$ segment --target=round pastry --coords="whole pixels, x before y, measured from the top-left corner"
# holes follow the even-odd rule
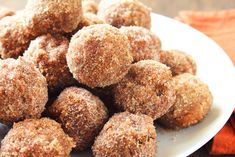
[[[32,0],[28,0],[28,2],[25,8],[24,13],[26,17],[26,25],[27,25],[32,28],[31,29],[31,33],[35,34],[39,34],[51,32],[66,33],[71,32],[76,29],[79,22],[81,21],[82,17],[82,9],[81,0]]]
[[[172,84],[169,82],[172,78],[171,72],[169,68],[163,64],[159,62],[152,60],[144,60],[133,64],[128,73],[123,80],[118,83],[114,89],[115,105],[121,110],[128,111],[132,113],[140,113],[145,114],[153,118],[154,120],[164,115],[173,104],[175,100],[174,90],[172,90]]]
[[[166,51],[162,50],[160,53],[160,62],[167,65],[171,70],[172,71],[172,75],[178,75],[184,73],[190,73],[194,75],[196,74],[196,71],[197,67],[195,62],[193,58],[189,55],[181,51],[177,50],[170,50]]]
[[[142,27],[136,26],[122,26],[120,29],[122,33],[124,33],[128,38],[131,44],[134,62],[137,62],[141,60],[147,60],[149,59],[159,61],[159,54],[161,47],[161,42],[160,40],[154,33],[147,29]]]
[[[160,118],[159,122],[165,126],[171,128],[173,128],[178,129],[187,127],[197,123],[204,119],[204,118],[209,111],[211,107],[212,103],[213,100],[212,95],[207,85],[200,80],[195,76],[191,74],[187,73],[186,73],[175,76],[172,81],[173,87],[171,87],[175,90],[176,94],[176,100],[174,104],[164,116]]]
[[[59,124],[56,122],[47,118],[43,118],[41,119],[28,119],[21,122],[15,123],[13,127],[8,133],[2,141],[1,144],[0,157],[37,157],[68,157],[74,145],[73,139],[66,135]]]
[[[59,122],[61,123],[64,130],[69,136],[73,138],[76,143],[76,150],[80,151],[85,149],[91,145],[95,137],[99,132],[108,118],[108,113],[106,108],[103,103],[99,98],[95,96],[85,89],[73,87],[69,87],[64,90],[55,101],[49,109],[50,114]]]
[[[27,118],[40,118],[42,112],[43,112],[46,103],[48,99],[47,85],[46,80],[37,68],[31,63],[27,62],[24,59],[20,58],[16,60],[12,59],[0,60],[0,118],[0,122],[6,124],[11,124],[20,120]]]
[[[92,88],[97,87],[103,87],[111,85],[116,83],[120,81],[127,73],[130,67],[133,60],[131,53],[130,43],[125,35],[121,33],[119,29],[106,24],[98,24],[85,27],[76,33],[72,38],[69,46],[69,50],[67,54],[67,60],[70,71],[73,73],[74,78],[78,80],[79,82],[88,86]]]
[[[11,16],[8,16],[0,20],[0,57],[4,59],[9,58],[18,58],[21,54],[22,56],[23,51],[26,50],[29,45],[30,41],[34,39],[34,36],[31,35],[31,29],[25,25],[24,20],[25,17],[23,16],[22,12],[20,12],[15,15]]]
[[[67,67],[66,55],[68,51],[69,43],[69,42],[65,37],[58,35],[54,35],[46,34],[48,35],[43,35],[38,37],[34,40],[31,43],[28,49],[24,54],[24,58],[27,60],[32,61],[40,71],[45,77],[47,81],[48,85],[49,93],[53,93],[51,94],[57,93],[64,89],[64,88],[72,85],[76,82],[69,70],[68,65]]]
[[[129,156],[148,157],[152,157],[156,156],[156,151],[157,147],[156,140],[156,132],[155,128],[153,124],[153,119],[148,116],[140,114],[135,115],[127,112],[119,113],[111,117],[104,127],[95,141],[92,148],[93,154],[96,157],[116,157],[121,156],[125,157]]]
[[[137,0],[115,0],[109,1],[105,0],[101,0],[98,11],[97,15],[107,23],[119,28],[122,26],[139,26],[144,27],[148,29],[150,29],[151,25],[151,22],[150,9]]]

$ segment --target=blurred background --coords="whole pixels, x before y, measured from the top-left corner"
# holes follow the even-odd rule
[[[139,0],[141,1],[150,7],[151,6],[153,12],[156,12],[162,14],[166,16],[175,17],[180,10],[207,10],[205,11],[212,10],[219,10],[224,9],[235,8],[235,0]],[[0,5],[9,7],[13,9],[19,9],[23,8],[27,0],[0,0]],[[97,2],[100,0],[96,0]],[[16,4],[17,2],[17,6]]]

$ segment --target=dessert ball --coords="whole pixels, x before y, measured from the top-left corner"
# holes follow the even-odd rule
[[[27,60],[32,61],[40,71],[45,77],[47,81],[48,85],[49,93],[53,93],[51,94],[57,93],[62,90],[66,87],[72,85],[76,82],[69,70],[68,65],[67,67],[66,55],[68,51],[69,43],[69,42],[65,37],[58,35],[54,35],[46,34],[48,35],[43,35],[39,37],[32,41],[28,49],[24,54],[24,58]]]
[[[101,0],[98,11],[97,15],[107,23],[119,28],[122,26],[139,26],[144,27],[148,29],[150,29],[151,25],[151,22],[150,9],[137,0],[112,0],[114,1]]]
[[[31,28],[32,33],[36,34],[40,34],[50,32],[57,32],[66,33],[71,32],[76,29],[79,22],[81,21],[82,17],[82,9],[81,0],[49,0],[51,1],[45,0],[28,0],[28,2],[24,11],[26,15],[26,24],[30,26]]]
[[[156,151],[157,147],[156,142],[156,133],[155,128],[153,124],[153,119],[148,116],[140,114],[135,115],[127,112],[122,112],[124,113],[119,113],[110,118],[96,139],[93,145],[92,149],[94,157],[111,157],[109,156],[116,157],[121,156],[125,157],[129,156],[148,157],[152,157],[156,156]]]
[[[155,60],[159,61],[159,57],[161,46],[161,42],[160,40],[154,33],[147,29],[142,27],[136,26],[122,26],[120,29],[122,33],[124,33],[128,38],[131,44],[134,62],[137,62],[141,60]]]
[[[120,110],[128,111],[132,113],[140,113],[145,114],[153,118],[154,120],[164,115],[173,104],[175,100],[174,90],[172,90],[172,86],[170,82],[172,78],[171,72],[169,68],[163,64],[159,62],[152,60],[144,60],[136,63],[132,65],[128,73],[123,80],[118,83],[114,90],[114,94],[115,104]]]
[[[8,16],[10,16],[15,15],[15,11],[8,9],[9,8],[0,7],[0,20],[5,17]]]
[[[83,13],[91,13],[96,14],[98,10],[98,4],[93,0],[82,0],[82,7]]]
[[[30,28],[25,25],[24,20],[25,17],[23,16],[22,12],[12,16],[8,16],[0,20],[0,57],[4,59],[9,58],[18,58],[28,46],[30,42],[34,37],[30,34]]]
[[[171,69],[172,73],[173,76],[178,75],[184,73],[190,73],[194,75],[196,74],[196,71],[197,67],[195,62],[193,58],[189,55],[181,51],[177,50],[170,50],[166,51],[162,50],[160,53],[160,62],[167,65]]]
[[[64,130],[69,136],[73,138],[76,143],[76,150],[80,151],[85,149],[91,145],[95,137],[99,132],[108,118],[108,113],[106,108],[101,100],[97,97],[92,94],[88,91],[81,88],[71,87],[65,89],[59,96],[52,105],[49,109],[50,114],[59,122],[61,123]]]
[[[118,82],[126,75],[133,60],[131,53],[131,49],[130,44],[126,36],[120,32],[120,30],[116,28],[106,24],[98,24],[85,27],[76,33],[72,38],[69,46],[69,50],[66,57],[70,71],[73,73],[74,78],[78,80],[79,82],[88,86],[92,88],[97,87],[103,87],[108,86],[114,84]]]
[[[161,117],[159,121],[166,127],[178,129],[190,126],[191,125],[195,124],[201,121],[209,111],[211,107],[212,103],[213,100],[212,95],[207,85],[200,80],[195,76],[191,74],[187,73],[186,73],[175,76],[172,81],[173,83],[173,87],[171,88],[174,88],[176,92],[176,100],[174,104],[169,110],[163,117]]]
[[[28,119],[24,121],[20,122],[14,124],[13,128],[10,130],[1,143],[0,157],[57,157],[68,157],[74,145],[72,138],[65,134],[60,125],[56,122],[47,118],[43,118],[41,119]]]
[[[40,118],[41,114],[43,111],[46,103],[48,99],[47,86],[46,80],[37,68],[31,63],[27,62],[24,59],[20,58],[16,60],[12,59],[0,60],[0,118],[0,122],[6,124],[11,124],[20,120],[27,118]]]

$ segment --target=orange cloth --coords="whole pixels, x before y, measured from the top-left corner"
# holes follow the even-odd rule
[[[195,28],[204,33],[216,41],[228,54],[231,58],[235,66],[235,43],[234,45],[235,39],[235,9],[231,9],[233,10],[229,10],[214,12],[210,12],[182,11],[180,12],[178,17],[175,18],[182,22],[183,22]]]
[[[234,117],[232,118],[231,116],[230,120],[225,125],[214,138],[212,144],[212,146],[210,152],[212,154],[216,154],[214,155],[221,154],[235,154],[235,128],[233,127],[235,121]],[[233,119],[233,122],[231,120]],[[233,125],[231,124],[233,123]]]
[[[189,11],[181,11],[177,17],[176,18],[176,19],[193,27],[197,29],[213,39],[214,40],[225,50],[232,60],[235,66],[235,9],[230,9],[232,10],[217,11],[211,12]],[[235,154],[235,109],[233,113],[233,114],[230,118],[230,119],[226,124],[214,138],[212,142],[212,146],[210,152],[210,154],[216,154],[214,155],[223,154]]]

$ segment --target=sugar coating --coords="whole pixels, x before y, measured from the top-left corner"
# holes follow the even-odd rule
[[[75,149],[80,151],[85,149],[89,147],[93,142],[95,137],[99,132],[108,118],[108,112],[102,101],[97,97],[92,94],[88,91],[84,89],[75,87],[69,87],[64,90],[55,101],[52,105],[49,110],[50,114],[59,122],[61,123],[64,130],[69,136],[73,138],[76,143],[76,147]]]
[[[188,73],[184,73],[173,77],[172,84],[173,82],[173,87],[176,93],[176,100],[174,104],[169,110],[167,114],[160,118],[160,121],[164,126],[177,129],[183,128],[196,124],[202,120],[203,120],[205,116],[206,116],[210,109],[213,101],[213,98],[211,93],[207,85],[200,80],[200,79],[193,75]]]
[[[141,60],[147,60],[149,59],[159,61],[159,54],[161,47],[161,42],[160,40],[154,33],[147,29],[142,27],[136,26],[122,26],[120,29],[121,32],[125,34],[128,38],[131,44],[133,57],[134,58],[134,62],[137,62]]]
[[[49,0],[51,1],[45,0],[29,0],[25,8],[24,13],[27,14],[26,19],[26,24],[30,26],[32,30],[35,34],[41,34],[43,31],[44,33],[51,32],[57,32],[66,33],[71,32],[75,29],[82,18],[82,9],[81,0]]]
[[[174,90],[172,90],[172,85],[173,84],[169,83],[172,77],[170,69],[162,63],[152,60],[144,60],[136,63],[132,65],[128,73],[125,78],[120,81],[114,89],[114,97],[116,106],[121,110],[128,111],[132,113],[140,113],[145,114],[153,118],[154,120],[164,115],[173,104],[175,100]]]
[[[25,18],[22,13],[21,11],[20,13],[19,13],[15,15],[6,17],[1,20],[0,21],[0,56],[5,59],[8,58],[16,58],[21,55],[22,55],[23,51],[27,48],[30,42],[34,37],[35,36],[31,35],[31,31],[29,27],[27,27],[24,23]]]
[[[28,62],[21,58],[17,59],[18,60],[12,59],[0,60],[0,122],[6,124],[10,125],[14,122],[28,118],[40,118],[41,114],[43,111],[46,103],[48,99],[47,85],[46,80],[40,72],[33,64]]]
[[[60,125],[56,122],[47,118],[43,118],[41,119],[28,119],[24,121],[20,122],[14,124],[13,128],[10,130],[1,143],[0,157],[68,157],[74,145],[73,139],[64,133]]]
[[[197,68],[196,63],[192,57],[191,55],[187,54],[184,52],[177,50],[161,50],[160,55],[160,62],[161,62],[171,68],[172,73],[174,76],[177,75],[184,73],[190,73],[194,75],[196,74],[196,70]]]
[[[0,7],[0,20],[5,17],[8,16],[10,16],[15,15],[15,11],[12,10],[8,8]]]
[[[156,141],[157,136],[155,128],[153,124],[153,119],[148,116],[140,114],[135,115],[127,112],[118,113],[111,117],[105,125],[99,135],[96,139],[93,145],[92,149],[94,157],[121,157],[119,156],[128,157],[152,157],[156,156],[156,152],[157,148]]]
[[[82,7],[83,13],[91,13],[96,14],[98,10],[98,4],[93,0],[82,0]]]
[[[76,29],[78,24],[82,20],[82,15],[81,0],[49,0],[51,1],[43,0],[29,0],[27,4],[25,9],[17,13],[16,15],[7,17],[0,21],[0,54],[1,58],[17,58],[29,47],[30,41],[43,34],[50,33],[66,33],[71,32]]]
[[[69,70],[68,65],[67,67],[66,55],[68,51],[69,43],[69,41],[64,37],[60,35],[55,35],[47,34],[38,37],[34,40],[31,43],[28,49],[24,54],[24,58],[27,60],[32,61],[40,71],[45,77],[47,81],[48,85],[49,93],[57,93],[67,87],[74,84],[76,82]]]
[[[150,29],[151,25],[151,22],[150,9],[143,4],[137,0],[115,0],[109,1],[105,0],[101,0],[99,6],[97,15],[107,23],[119,28],[122,26],[139,26],[144,27],[148,29]]]
[[[85,27],[76,33],[72,38],[69,46],[69,50],[66,57],[70,71],[73,73],[74,78],[78,80],[79,82],[88,86],[92,88],[97,87],[103,87],[111,85],[116,83],[120,81],[127,73],[133,60],[131,53],[130,43],[125,35],[121,33],[119,29],[106,24],[98,24]]]

